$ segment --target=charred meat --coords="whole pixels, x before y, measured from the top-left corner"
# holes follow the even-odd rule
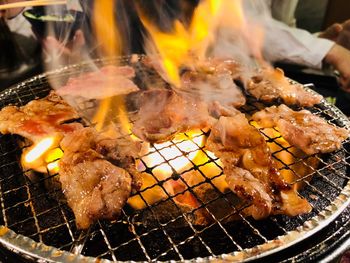
[[[292,216],[309,212],[311,208],[307,201],[299,196],[282,178],[279,173],[275,162],[272,157],[269,149],[264,138],[256,128],[250,125],[248,121],[244,115],[240,113],[232,117],[220,117],[219,121],[213,126],[206,145],[206,148],[214,153],[222,161],[227,183],[232,191],[245,201],[252,203],[250,214],[256,219],[261,219],[273,214],[286,214]]]
[[[343,141],[349,137],[349,133],[346,129],[334,126],[328,123],[323,119],[313,114],[307,110],[295,111],[284,105],[277,106],[279,107],[273,106],[265,109],[256,113],[252,117],[252,119],[258,122],[263,127],[269,128],[272,127],[277,127],[284,139],[288,141],[292,145],[300,149],[304,152],[309,155],[320,153],[328,153],[336,150],[340,148]]]
[[[123,168],[131,175],[132,179],[132,191],[136,191],[140,189],[142,184],[142,180],[141,175],[137,170],[135,164],[135,159],[138,157],[142,147],[140,142],[132,140],[129,135],[117,136],[112,137],[100,134],[95,137],[95,150],[99,153],[103,155],[106,159],[115,165]]]

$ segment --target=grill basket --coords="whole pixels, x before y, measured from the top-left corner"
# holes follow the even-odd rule
[[[202,146],[197,144],[194,138],[188,136],[188,140],[200,151],[207,156],[209,161],[199,165],[194,163],[189,158],[190,167],[180,173],[172,166],[172,161],[180,156],[175,156],[156,165],[169,165],[174,172],[171,178],[160,181],[152,172],[155,167],[148,167],[143,158],[155,152],[162,156],[163,148],[155,147],[153,151],[140,158],[146,172],[158,182],[148,188],[157,187],[165,193],[167,198],[151,205],[146,204],[146,209],[136,211],[126,204],[119,219],[113,222],[99,221],[87,231],[78,230],[75,225],[74,215],[64,201],[57,199],[55,191],[46,189],[44,185],[44,178],[34,182],[28,179],[20,164],[20,158],[23,147],[20,137],[15,135],[0,135],[0,226],[0,241],[5,247],[30,259],[54,261],[68,261],[77,262],[84,259],[88,262],[95,262],[97,257],[103,261],[145,261],[194,260],[199,259],[236,261],[260,259],[288,248],[303,241],[319,232],[335,219],[350,203],[350,186],[348,172],[349,152],[349,140],[345,141],[341,149],[331,154],[315,156],[319,163],[317,170],[310,166],[307,158],[296,158],[295,163],[300,162],[309,167],[311,172],[294,182],[304,182],[304,187],[298,192],[309,201],[313,208],[312,212],[291,218],[283,215],[271,216],[265,220],[257,221],[249,217],[244,217],[242,211],[232,200],[232,193],[221,193],[212,181],[223,176],[222,169],[211,156],[207,155]],[[34,99],[46,96],[51,89],[48,80],[56,80],[63,83],[69,78],[89,69],[92,64],[87,63],[68,67],[35,77],[6,90],[0,94],[0,108],[10,104],[23,105]],[[164,188],[165,181],[176,178],[183,181],[181,173],[196,171],[204,178],[198,185],[190,186],[186,190],[196,195],[195,188],[203,184],[209,185],[216,194],[211,201],[201,203],[198,208],[184,212],[179,209],[173,195]],[[322,117],[331,123],[350,129],[350,122],[338,109],[325,101],[310,109],[314,114]],[[142,90],[150,84],[162,82],[158,76],[144,67],[139,62],[133,64],[137,75],[135,81]],[[212,222],[204,226],[195,225],[190,219],[199,209],[203,209],[212,217]],[[217,203],[230,207],[231,212],[220,218],[211,212],[211,207]],[[178,213],[170,219],[165,220],[159,219],[158,210],[165,205]],[[94,61],[99,66],[112,63],[130,64],[129,57]],[[243,110],[250,115],[263,105],[248,97],[248,103]],[[202,168],[209,164],[215,165],[218,171],[216,176],[208,178]],[[273,156],[282,166],[281,170],[286,169],[293,170],[292,165],[283,163],[274,152]],[[185,158],[191,153],[182,151],[178,141],[170,143],[168,147],[177,147]],[[267,136],[263,129],[261,131],[269,142],[277,142],[279,138]],[[293,155],[291,147],[281,147],[280,151]],[[145,201],[141,192],[134,194]],[[236,220],[226,220],[234,216]]]

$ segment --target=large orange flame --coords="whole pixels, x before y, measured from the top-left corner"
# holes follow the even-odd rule
[[[163,69],[165,72],[167,80],[176,86],[180,86],[179,71],[180,67],[184,65],[192,65],[192,58],[204,58],[208,44],[213,37],[213,30],[218,12],[222,3],[216,0],[203,0],[198,6],[195,11],[189,27],[186,27],[181,21],[177,20],[174,21],[173,29],[171,33],[160,31],[140,10],[139,13],[140,17],[143,24],[148,31],[152,39],[153,44],[160,57]]]
[[[202,0],[198,5],[194,11],[192,19],[188,27],[179,20],[175,20],[173,24],[173,30],[170,32],[162,32],[139,8],[139,14],[142,22],[149,33],[151,40],[147,42],[148,48],[148,53],[156,52],[160,59],[163,77],[174,85],[179,87],[180,83],[179,73],[182,66],[191,67],[198,61],[205,59],[211,46],[216,44],[218,31],[223,27],[228,31],[233,31],[247,43],[241,53],[250,53],[245,55],[248,57],[252,56],[262,61],[261,49],[263,40],[263,31],[261,26],[247,21],[241,0]]]
[[[99,46],[99,50],[102,57],[113,57],[122,55],[123,40],[120,34],[120,31],[118,27],[116,14],[118,13],[116,2],[108,0],[95,0],[93,10],[93,26],[97,41]],[[125,106],[124,98],[120,96],[115,97],[104,98],[99,104],[97,111],[92,120],[95,126],[96,130],[101,131],[107,125],[106,120],[108,119],[112,121],[118,119],[126,133],[130,133],[131,129]],[[112,83],[110,84],[106,83],[106,85],[112,85]]]
[[[100,50],[102,56],[111,56],[121,54],[122,44],[120,34],[118,28],[116,24],[116,19],[115,15],[117,11],[116,8],[115,1],[105,0],[95,0],[93,8],[93,24],[94,30],[98,44],[99,44]]]

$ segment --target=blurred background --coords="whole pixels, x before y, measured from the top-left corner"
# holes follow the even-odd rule
[[[30,77],[45,71],[44,63],[46,59],[43,38],[38,29],[40,27],[34,19],[28,15],[24,16],[24,11],[31,8],[27,8],[17,13],[13,10],[6,15],[2,15],[0,27],[1,27],[0,42],[0,90],[3,90]],[[349,0],[303,0],[298,2],[294,15],[296,23],[296,27],[307,30],[312,33],[315,34],[324,30],[335,23],[341,23],[350,18]],[[276,62],[276,66],[281,67],[285,72],[287,76],[301,83],[313,83],[317,91],[333,102],[345,113],[350,116],[350,95],[339,88],[336,73],[331,69],[315,70],[305,67]],[[131,50],[133,52],[142,52],[142,48],[136,47]],[[79,27],[85,24],[84,20],[74,24]],[[39,7],[35,7],[35,12],[39,13],[44,10]],[[61,34],[66,32],[64,26],[57,30],[61,30]],[[54,7],[49,11],[54,13]],[[73,17],[78,20],[78,15]],[[181,2],[192,2],[190,0]]]

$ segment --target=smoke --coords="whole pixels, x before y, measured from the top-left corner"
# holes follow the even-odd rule
[[[203,0],[192,6],[189,1],[168,0],[150,1],[146,0],[132,1],[87,0],[80,3],[82,12],[69,10],[64,6],[52,6],[45,10],[46,15],[54,15],[62,17],[70,13],[73,17],[73,22],[65,23],[49,23],[47,29],[47,37],[42,41],[46,51],[46,69],[50,70],[71,64],[84,62],[84,70],[97,70],[94,59],[99,58],[114,57],[145,52],[153,61],[153,66],[163,78],[178,88],[181,84],[181,74],[184,69],[194,69],[204,61],[211,59],[235,60],[241,65],[240,74],[243,80],[248,78],[258,65],[264,61],[261,51],[264,39],[264,24],[270,16],[265,0]],[[228,103],[229,97],[240,98],[241,95],[234,84],[229,82],[226,74],[221,74],[217,79],[213,77],[209,84],[204,80],[192,91],[205,101],[218,100]],[[62,85],[62,81],[56,78],[49,80],[52,87],[58,90]]]
[[[149,16],[150,11],[146,12],[141,8],[137,9],[142,22],[148,33],[144,43],[146,54],[151,57],[159,56],[160,63],[162,69],[160,73],[167,81],[171,82],[174,86],[179,87],[180,83],[180,73],[183,68],[191,68],[196,67],[196,63],[202,61],[215,58],[224,59],[231,59],[241,64],[244,68],[242,77],[246,79],[257,66],[265,64],[265,60],[262,54],[265,34],[265,25],[271,17],[267,2],[263,0],[201,0],[194,9],[188,8],[188,6],[179,4],[178,8],[182,8],[181,12],[169,15],[168,8],[158,8],[155,17]],[[157,14],[157,12],[165,12],[165,14]],[[173,25],[169,30],[169,24]],[[161,1],[165,6],[169,6]],[[183,17],[185,13],[188,17]],[[180,3],[184,1],[177,1]]]
[[[262,52],[265,34],[264,25],[270,17],[270,13],[266,1],[260,0],[246,0],[240,1],[243,5],[241,7],[232,5],[229,8],[223,7],[219,18],[218,25],[215,29],[215,40],[213,41],[208,49],[207,55],[210,57],[225,58],[230,58],[238,62],[246,67],[248,71],[264,61]],[[238,11],[236,10],[242,7],[242,10]]]

